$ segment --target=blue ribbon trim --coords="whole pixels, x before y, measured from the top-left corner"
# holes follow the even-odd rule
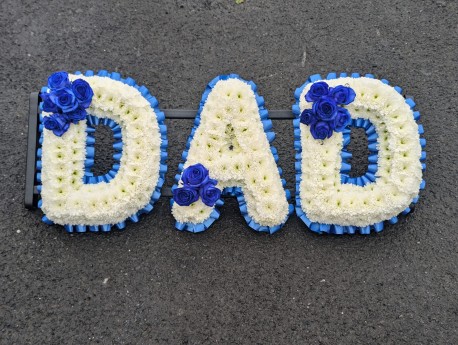
[[[326,78],[322,78],[319,74],[311,75],[303,85],[296,89],[294,94],[296,102],[292,107],[292,111],[297,117],[293,120],[294,132],[294,147],[296,152],[295,156],[296,186],[295,196],[296,202],[296,214],[307,226],[310,230],[319,234],[324,233],[335,234],[339,235],[346,234],[354,234],[358,232],[361,234],[369,234],[373,231],[378,232],[382,231],[384,227],[384,221],[369,225],[364,227],[352,226],[343,226],[335,224],[324,224],[310,221],[306,214],[302,209],[300,197],[300,185],[302,173],[301,166],[301,154],[302,150],[300,138],[300,109],[299,105],[300,97],[305,87],[309,84],[319,80],[330,80],[338,78],[337,73],[329,73]],[[378,153],[377,149],[378,137],[375,128],[368,120],[362,119],[354,119],[351,124],[356,127],[361,127],[365,129],[368,136],[368,146],[370,151],[368,171],[363,176],[355,178],[350,178],[346,173],[350,171],[351,167],[347,160],[351,157],[351,153],[347,152],[346,148],[350,141],[350,130],[343,131],[343,149],[341,153],[342,160],[341,175],[342,183],[351,183],[362,186],[375,181],[378,167]],[[413,116],[418,125],[418,130],[420,135],[424,134],[424,130],[422,125],[417,123],[420,118],[420,113],[414,109],[416,104],[412,98],[407,97],[406,102],[413,111]],[[420,144],[422,148],[421,158],[422,170],[426,170],[426,152],[425,150],[426,140],[420,137]],[[358,78],[362,76],[358,73],[353,73],[349,75],[346,73],[340,73],[339,78],[347,77]],[[398,222],[398,215],[387,220],[390,224],[394,224]],[[406,215],[411,212],[411,208],[407,207],[400,215]],[[395,91],[402,95],[402,89],[398,86],[394,86]],[[425,189],[425,182],[423,179],[420,185],[420,190]],[[416,204],[419,199],[419,195],[412,200],[411,204]],[[365,77],[375,79],[374,75],[366,73]],[[380,79],[383,83],[389,85],[388,79]]]
[[[93,232],[109,232],[115,225],[120,231],[125,228],[127,219],[133,222],[138,222],[140,215],[148,213],[152,211],[155,204],[161,195],[161,190],[165,180],[168,142],[167,137],[167,129],[165,123],[165,115],[159,108],[159,103],[155,97],[153,97],[145,86],[139,86],[131,77],[122,78],[120,73],[101,70],[95,75],[103,77],[107,77],[133,87],[139,91],[145,99],[149,102],[155,113],[158,122],[161,139],[161,155],[159,176],[158,181],[148,204],[143,208],[119,223],[94,226],[84,225],[72,225],[68,224],[64,226],[65,230],[70,233],[77,232],[79,233],[88,231]],[[121,128],[116,122],[110,119],[101,119],[92,115],[88,115],[86,119],[87,121],[87,129],[85,171],[82,182],[95,184],[103,181],[108,182],[115,177],[120,167],[120,163],[115,163],[112,168],[107,174],[100,176],[94,176],[90,170],[94,163],[94,149],[95,139],[93,135],[95,131],[94,127],[100,123],[107,125],[112,129],[114,138],[117,140],[113,146],[116,152],[113,156],[116,161],[120,162],[123,146]],[[40,121],[39,130],[41,134],[37,151],[37,181],[41,183],[41,172],[42,164],[41,160],[42,152],[43,135],[42,112],[42,103],[40,103]],[[51,225],[54,223],[44,215],[41,220],[47,224]],[[89,70],[84,73],[85,76],[95,76],[94,72]],[[41,192],[42,184],[37,186],[38,191]],[[42,204],[41,198],[38,203],[38,207],[41,208]],[[49,88],[43,87],[41,91],[46,92]],[[78,70],[74,75],[83,75]]]
[[[175,183],[172,190],[178,187],[178,184],[181,178],[182,171],[188,155],[189,149],[195,133],[200,123],[201,115],[207,99],[213,88],[219,80],[238,79],[250,85],[255,95],[259,110],[259,115],[263,125],[264,131],[270,144],[275,139],[275,133],[271,132],[272,126],[272,122],[268,117],[268,111],[264,106],[264,98],[258,95],[256,84],[252,81],[246,81],[236,74],[218,76],[209,82],[203,94],[190,136],[188,138],[185,149],[182,155],[183,162],[178,165],[178,173],[175,177]],[[266,232],[272,234],[279,230],[285,223],[294,210],[293,204],[289,204],[289,210],[288,215],[283,223],[275,226],[262,226],[254,221],[249,215],[247,211],[246,203],[243,192],[242,187],[229,187],[222,190],[222,195],[236,196],[240,210],[249,227],[258,232]],[[215,205],[215,207],[209,217],[204,222],[196,224],[194,223],[184,223],[176,222],[175,227],[182,232],[183,230],[195,233],[204,231],[210,227],[220,216],[219,208],[225,203],[220,198]],[[277,164],[279,159],[276,148],[271,145],[271,151]],[[289,190],[285,189],[287,200],[290,200],[291,194]],[[286,181],[282,179],[283,188],[286,186]],[[172,207],[174,202],[172,197],[170,201]],[[281,177],[282,173],[282,169],[278,168]]]
[[[87,126],[86,133],[87,131],[86,148],[85,173],[82,181],[86,184],[95,184],[103,181],[108,182],[112,180],[116,175],[120,167],[120,161],[122,154],[122,148],[123,146],[121,128],[115,121],[107,118],[101,119],[95,116],[88,114],[86,119],[87,121]],[[94,134],[96,130],[95,127],[101,123],[111,128],[113,132],[113,136],[117,141],[112,145],[116,152],[113,157],[117,162],[112,167],[108,173],[100,176],[95,176],[91,171],[91,169],[94,164],[94,160],[95,148],[94,150],[95,141]]]
[[[377,160],[378,162],[378,151],[377,144],[378,136],[375,128],[370,120],[360,118],[352,120],[350,127],[362,128],[365,130],[368,140],[368,148],[371,153],[368,158],[369,164],[366,173],[361,176],[351,178],[348,174],[351,170],[351,165],[348,161],[351,159],[352,155],[347,149],[351,139],[351,130],[347,129],[343,131],[343,148],[341,152],[341,157],[342,161],[341,168],[341,183],[348,183],[360,186],[364,186],[375,181],[377,178],[376,174],[378,169]]]

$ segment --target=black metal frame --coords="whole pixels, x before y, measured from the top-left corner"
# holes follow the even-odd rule
[[[39,193],[37,189],[38,184],[36,179],[37,149],[40,136],[39,131],[39,104],[41,100],[38,92],[31,92],[29,100],[28,136],[27,147],[26,176],[24,205],[28,209],[32,209],[37,207],[39,197]],[[196,110],[180,109],[167,109],[162,111],[164,111],[166,119],[194,119],[197,112]],[[294,116],[290,110],[269,110],[269,118],[273,120],[290,120],[294,119]],[[170,188],[163,187],[162,196],[168,197],[172,196]]]
[[[38,126],[39,122],[39,108],[40,98],[38,92],[31,92],[29,100],[28,134],[27,148],[26,169],[25,196],[24,201],[25,207],[29,209],[35,208],[37,206],[39,194],[37,188],[36,173],[37,151],[39,136]]]

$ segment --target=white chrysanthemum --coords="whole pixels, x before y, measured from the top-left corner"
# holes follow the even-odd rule
[[[302,166],[302,179],[300,185],[300,196],[303,209],[311,221],[327,224],[365,226],[389,219],[397,215],[410,205],[413,198],[417,196],[422,178],[421,165],[419,161],[421,150],[419,142],[418,127],[414,120],[412,111],[406,103],[404,98],[391,87],[376,79],[364,78],[340,78],[326,81],[329,86],[346,85],[354,89],[357,97],[350,105],[346,106],[353,118],[362,118],[369,119],[375,127],[378,135],[378,180],[363,187],[351,184],[341,184],[340,179],[341,155],[343,137],[341,133],[334,133],[332,137],[323,141],[313,139],[308,126],[301,124]],[[311,108],[312,104],[305,101],[305,95],[309,89],[310,85],[303,89],[300,99],[300,110]]]
[[[172,213],[176,219],[183,223],[195,223],[196,218],[202,219],[202,221],[208,219],[213,209],[214,208],[206,206],[200,199],[192,204],[188,206],[184,207],[172,207]]]
[[[283,223],[288,215],[288,205],[278,170],[262,125],[259,115],[259,110],[254,93],[249,84],[237,79],[228,79],[217,83],[209,94],[201,114],[201,121],[190,147],[187,160],[184,167],[200,163],[210,170],[210,177],[218,180],[218,188],[241,186],[244,193],[249,216],[257,223],[263,226],[274,226]],[[175,219],[182,223],[200,223],[208,219],[213,208],[205,206],[200,200],[191,206],[180,206],[175,203],[172,210]]]
[[[42,165],[42,209],[48,218],[58,224],[89,225],[115,224],[123,221],[148,204],[159,177],[161,139],[155,112],[145,98],[135,88],[109,78],[96,76],[88,77],[71,75],[69,79],[84,79],[89,83],[95,93],[88,112],[100,118],[108,118],[117,122],[122,129],[123,151],[120,163],[120,168],[114,179],[107,183],[83,184],[86,134],[86,121],[81,121],[77,124],[71,124],[68,131],[60,138],[48,130],[44,130]]]

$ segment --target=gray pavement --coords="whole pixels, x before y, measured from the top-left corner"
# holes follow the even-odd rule
[[[3,0],[0,4],[0,131],[1,172],[0,223],[0,344],[410,344],[458,344],[457,265],[457,131],[457,89],[458,3],[452,0],[322,1],[246,1],[238,6],[231,0],[119,1],[45,1]],[[23,206],[28,100],[28,93],[39,89],[53,70],[105,69],[122,73],[146,85],[159,100],[162,108],[196,108],[206,84],[218,74],[234,72],[255,81],[269,109],[291,108],[294,90],[311,74],[338,71],[373,73],[403,87],[416,100],[426,132],[428,159],[427,186],[414,213],[375,236],[318,236],[307,230],[298,217],[292,216],[282,231],[272,236],[254,233],[246,225],[233,199],[224,204],[220,220],[206,233],[196,235],[175,231],[167,199],[162,199],[151,213],[122,232],[116,231],[108,235],[68,235],[61,227],[42,224],[40,211],[26,211]],[[274,121],[275,141],[290,189],[294,188],[294,159],[292,122]],[[173,177],[193,121],[169,121],[169,185]],[[111,163],[102,158],[110,153],[103,145],[111,140],[102,129],[97,151],[100,164]]]

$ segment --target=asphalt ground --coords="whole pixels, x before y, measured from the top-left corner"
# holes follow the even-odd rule
[[[0,241],[0,344],[426,344],[458,344],[457,245],[458,236],[457,213],[457,89],[458,3],[452,0],[322,1],[220,1],[35,1],[3,0],[0,4],[0,150],[1,154]],[[117,71],[147,86],[160,102],[160,108],[196,108],[207,83],[217,75],[234,72],[256,83],[268,109],[289,109],[293,103],[293,91],[312,74],[333,72],[373,73],[403,87],[408,95],[414,95],[426,133],[428,158],[425,178],[427,185],[413,214],[401,218],[397,225],[388,225],[382,233],[365,236],[322,236],[312,233],[294,214],[283,229],[272,236],[256,233],[247,227],[233,199],[223,205],[221,218],[207,232],[197,235],[175,231],[167,197],[160,200],[151,214],[123,230],[105,234],[68,235],[61,227],[42,224],[40,210],[28,211],[23,207],[28,103],[29,92],[38,90],[52,71],[88,69]],[[290,190],[294,188],[294,158],[292,122],[274,120],[275,142]],[[168,120],[169,152],[168,186],[171,184],[193,121]],[[97,135],[97,170],[110,165],[108,130],[101,128]],[[360,169],[367,156],[363,137],[357,134],[351,150],[360,153],[352,164]]]

